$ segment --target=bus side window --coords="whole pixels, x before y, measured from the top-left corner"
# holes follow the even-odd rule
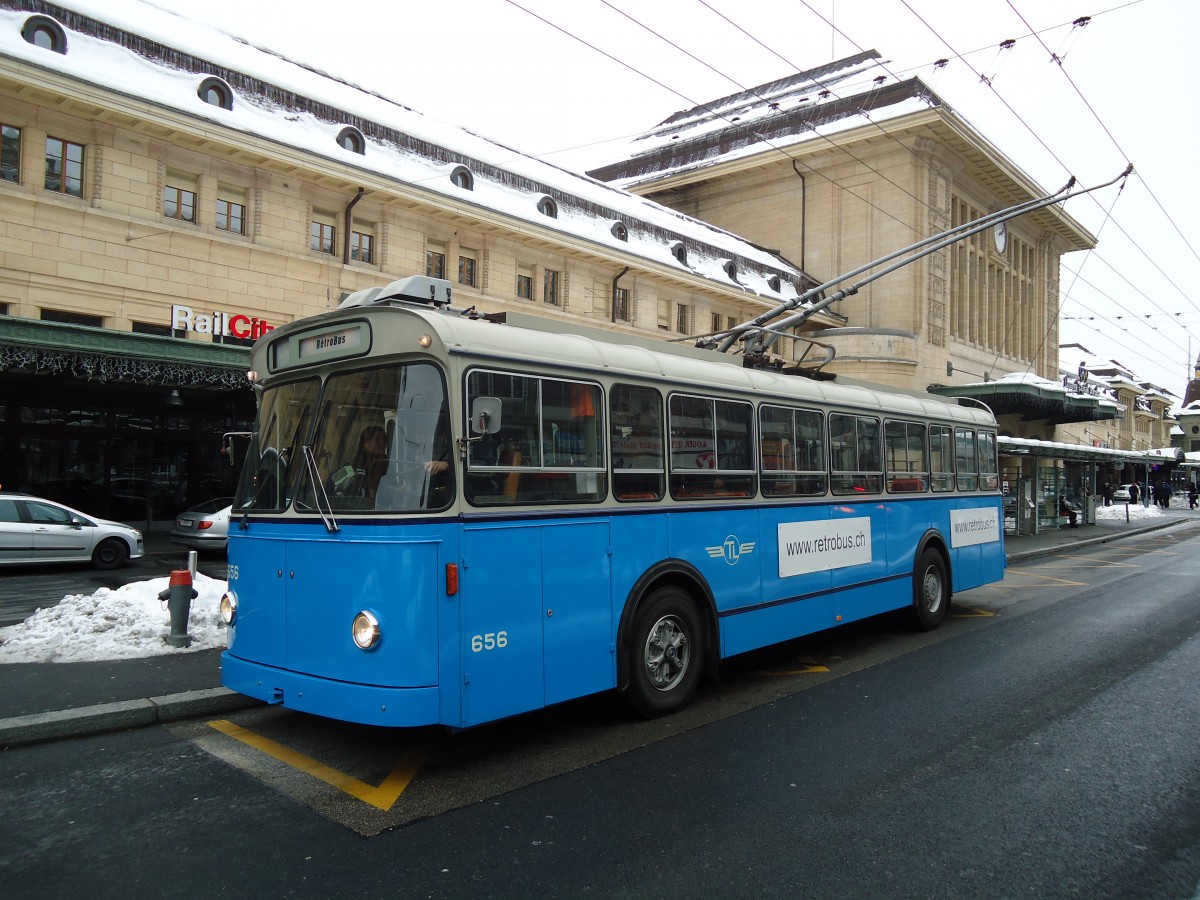
[[[877,418],[838,413],[830,413],[829,418],[830,441],[832,461],[832,489],[834,494],[876,493],[881,491],[883,478],[880,448],[880,423]]]
[[[919,423],[888,420],[885,424],[885,445],[887,476],[887,491],[895,493],[925,492],[927,483],[928,469],[925,437],[926,427]]]
[[[945,492],[954,490],[954,465],[953,432],[949,426],[933,425],[928,428],[928,436],[930,455],[930,476],[932,491],[937,492]]]
[[[762,474],[761,491],[764,497],[803,495],[824,495],[826,487],[824,440],[824,418],[819,411],[762,405],[759,410],[760,454]]]
[[[976,490],[978,486],[978,463],[976,457],[976,450],[975,433],[973,429],[957,428],[955,432],[955,453],[957,484],[958,490],[963,491]]]
[[[758,476],[753,449],[753,406],[745,402],[676,394],[669,398],[669,416],[671,443],[671,462],[670,491],[675,499],[715,499],[746,498],[756,495]]]
[[[662,399],[660,392],[652,388],[618,384],[613,386],[610,392],[610,438],[612,461],[612,491],[618,501],[635,502],[655,501],[661,499],[664,493],[663,424]]]

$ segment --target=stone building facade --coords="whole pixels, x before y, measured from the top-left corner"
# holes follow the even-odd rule
[[[823,283],[934,234],[1046,193],[919,79],[895,80],[876,51],[871,51],[677,113],[631,143],[627,157],[589,173],[772,247]],[[1059,206],[1050,206],[962,240],[878,279],[833,307],[846,321],[812,332],[837,350],[829,370],[906,388],[961,384],[1023,371],[1055,381],[1058,369],[1058,271],[1062,254],[1092,247],[1096,240]],[[1049,438],[1054,426],[1014,419],[1006,423],[1012,434]]]
[[[247,344],[275,325],[331,309],[351,292],[420,272],[448,278],[455,286],[455,304],[485,312],[520,309],[622,332],[677,336],[749,319],[814,284],[798,266],[726,231],[430,120],[403,106],[132,0],[114,4],[110,22],[93,18],[64,3],[0,0],[0,486],[33,490],[128,520],[168,521],[188,503],[231,491],[235,470],[222,453],[223,435],[249,430],[254,402],[244,376]],[[826,312],[819,321],[835,325],[841,317]]]

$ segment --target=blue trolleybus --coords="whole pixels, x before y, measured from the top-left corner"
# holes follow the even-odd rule
[[[952,593],[1002,579],[1005,566],[993,415],[935,397],[747,367],[735,356],[513,314],[482,315],[451,308],[448,282],[417,276],[349,296],[338,310],[280,327],[258,341],[251,356],[259,413],[238,490],[229,540],[229,588],[221,603],[230,638],[221,666],[224,685],[260,700],[323,716],[377,725],[467,727],[615,687],[647,717],[670,712],[688,703],[702,674],[726,657],[892,610],[909,609],[918,628],[933,629],[946,617]]]

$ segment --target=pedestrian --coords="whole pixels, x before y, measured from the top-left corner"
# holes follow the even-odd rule
[[[1140,492],[1138,483],[1135,482],[1130,484],[1129,489],[1130,499],[1130,503],[1137,505],[1139,500]]]
[[[1188,491],[1189,509],[1196,509],[1198,500],[1200,497],[1200,493],[1195,482],[1189,482]]]
[[[1112,495],[1113,491],[1111,483],[1109,481],[1105,481],[1102,486],[1101,493],[1103,500],[1103,506],[1111,506],[1112,502]]]
[[[1060,494],[1059,501],[1058,515],[1062,517],[1067,517],[1069,521],[1069,527],[1073,528],[1077,527],[1077,512],[1067,504],[1065,495]]]
[[[1162,508],[1169,509],[1171,499],[1173,494],[1173,490],[1169,482],[1163,482],[1161,488],[1160,495]]]

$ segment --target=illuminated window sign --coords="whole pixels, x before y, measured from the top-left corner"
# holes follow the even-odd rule
[[[340,352],[357,349],[362,344],[362,330],[356,327],[322,334],[308,336],[300,339],[298,345],[298,357],[302,359],[335,351]]]

